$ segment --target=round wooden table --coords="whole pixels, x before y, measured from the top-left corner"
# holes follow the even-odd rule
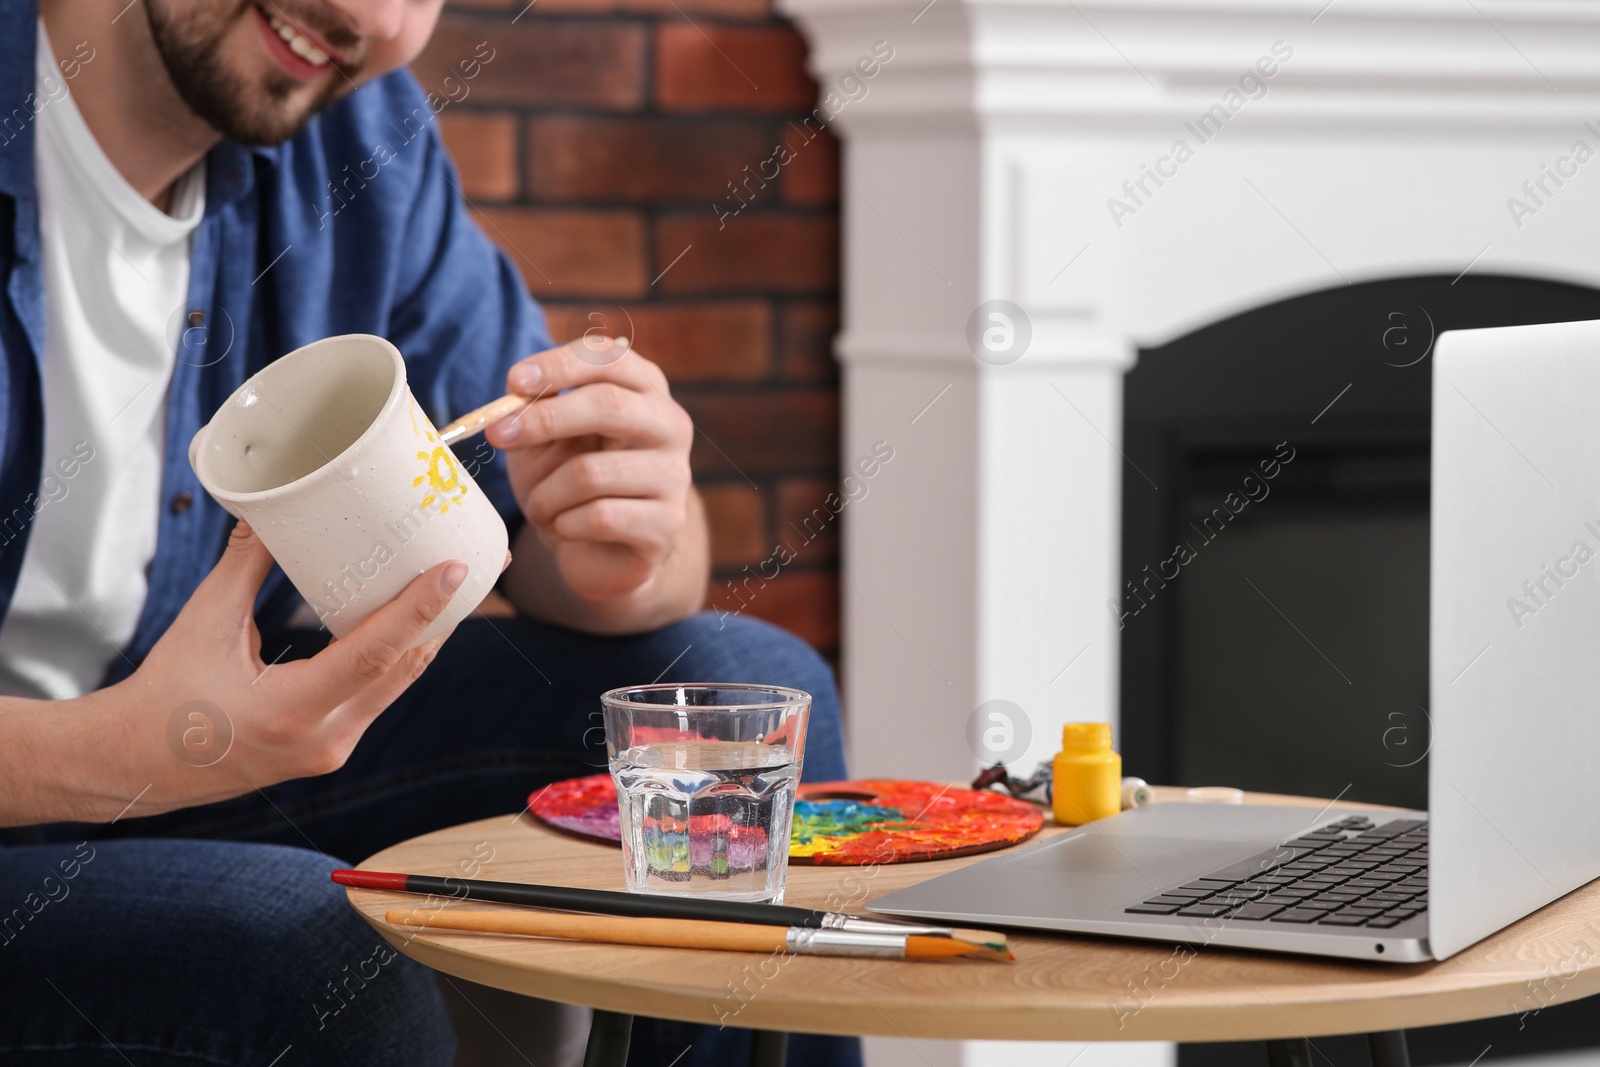
[[[1310,1063],[1309,1037],[1369,1032],[1377,1064],[1406,1064],[1403,1029],[1519,1013],[1600,993],[1600,881],[1582,888],[1444,962],[1409,965],[1365,963],[1155,942],[1040,933],[1012,933],[1014,964],[980,961],[910,962],[634,947],[390,927],[382,919],[389,908],[426,906],[417,895],[349,889],[351,904],[399,951],[449,975],[539,998],[598,1009],[587,1063],[621,1063],[633,1014],[755,1029],[758,1061],[782,1063],[782,1034],[790,1031],[917,1038],[1101,1041],[1266,1040],[1272,1064]],[[522,814],[465,824],[403,842],[366,860],[364,869],[613,889],[624,888],[619,848],[565,836]],[[858,868],[790,866],[786,904],[863,913],[866,901],[984,858],[970,857],[933,862]],[[1318,799],[1250,795],[1246,801],[1322,806]],[[1161,790],[1169,802],[1183,791]]]

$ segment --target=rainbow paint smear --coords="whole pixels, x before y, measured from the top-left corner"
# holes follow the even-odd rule
[[[930,782],[873,779],[801,785],[790,838],[790,861],[810,865],[861,865],[922,861],[995,850],[1029,839],[1043,826],[1043,812],[1035,806],[994,792],[961,789]],[[590,839],[619,843],[620,826],[615,789],[609,773],[554,783],[531,794],[528,808],[537,819],[556,829]]]

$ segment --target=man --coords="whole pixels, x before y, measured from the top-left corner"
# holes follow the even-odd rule
[[[327,871],[420,831],[515,810],[538,784],[603,766],[592,713],[604,688],[654,679],[741,678],[796,685],[815,694],[807,777],[842,776],[836,695],[825,665],[798,641],[758,622],[698,615],[708,572],[707,526],[687,468],[693,429],[657,367],[622,346],[551,347],[542,316],[512,269],[467,215],[432,118],[439,105],[403,71],[432,33],[442,0],[46,0],[0,6],[0,269],[6,281],[0,325],[0,824],[11,828],[0,848],[0,1059],[8,1063],[448,1064],[453,1036],[432,976],[387,948],[344,904]],[[513,527],[513,555],[499,585],[517,617],[469,619],[450,640],[406,651],[462,583],[464,564],[441,563],[341,641],[292,623],[299,601],[255,535],[205,497],[184,457],[190,436],[251,371],[310,340],[347,331],[386,335],[406,354],[411,390],[438,424],[509,390],[540,399],[460,455]],[[711,1063],[739,1053],[741,1034],[659,1024],[635,1036],[641,1062]],[[797,1038],[795,1058],[855,1059],[852,1043]],[[492,62],[492,40],[461,62]],[[473,856],[475,867],[493,878],[493,856]]]

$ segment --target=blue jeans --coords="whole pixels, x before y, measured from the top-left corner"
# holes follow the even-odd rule
[[[455,1046],[448,1017],[430,972],[391,950],[347,904],[326,873],[419,833],[518,810],[540,784],[602,769],[605,754],[595,715],[601,691],[647,681],[756,681],[794,686],[814,694],[803,774],[811,781],[845,776],[836,687],[825,663],[799,639],[762,622],[704,614],[641,637],[593,637],[522,619],[473,619],[463,624],[422,677],[373,724],[344,767],[327,776],[286,782],[235,800],[106,826],[60,824],[6,832],[0,850],[0,1060],[8,1064],[272,1065],[321,1064],[446,1066]],[[744,1031],[640,1019],[629,1067],[717,1067],[745,1062],[750,1038]],[[794,1067],[860,1064],[856,1040],[796,1034],[789,1048]],[[292,632],[265,643],[263,658],[308,656],[326,644],[325,633]]]

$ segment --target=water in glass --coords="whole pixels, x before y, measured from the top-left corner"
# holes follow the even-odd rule
[[[742,901],[781,902],[795,791],[799,776],[799,762],[791,749],[779,744],[709,741],[673,741],[643,744],[618,752],[611,763],[619,797],[624,855],[630,889],[682,893]]]

